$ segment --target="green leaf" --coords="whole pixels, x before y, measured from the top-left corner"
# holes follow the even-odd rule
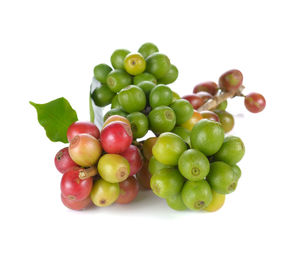
[[[62,97],[44,104],[38,104],[30,101],[29,103],[34,106],[37,111],[38,119],[39,123],[44,127],[47,136],[51,141],[56,142],[61,141],[59,142],[68,143],[67,136],[67,131],[69,126],[74,122],[78,120],[76,112],[65,98]]]

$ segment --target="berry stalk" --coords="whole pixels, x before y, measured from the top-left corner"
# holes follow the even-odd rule
[[[79,177],[81,180],[86,179],[90,177],[92,177],[98,174],[98,172],[97,168],[93,166],[94,167],[85,168],[87,169],[83,168],[81,169],[79,173]]]
[[[200,107],[198,109],[199,112],[204,111],[212,110],[218,106],[221,103],[229,98],[231,98],[235,96],[242,96],[242,90],[245,88],[242,84],[239,88],[239,89],[226,92],[222,92],[218,95],[215,96]]]

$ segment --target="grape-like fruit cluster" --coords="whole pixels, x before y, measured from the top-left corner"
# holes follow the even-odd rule
[[[225,200],[225,194],[229,194],[235,190],[239,179],[241,175],[241,171],[236,164],[242,159],[245,151],[244,145],[241,139],[237,137],[231,136],[224,137],[224,130],[221,124],[218,122],[206,119],[200,119],[193,127],[190,133],[190,145],[185,142],[183,138],[173,133],[164,133],[157,137],[156,141],[152,148],[152,156],[149,163],[149,170],[151,174],[150,185],[154,193],[160,197],[164,198],[169,206],[176,210],[186,210],[184,209],[214,211],[220,208],[223,204]]]
[[[220,122],[226,134],[234,128],[234,116],[227,111],[226,110],[228,102],[225,100],[220,103],[215,107],[208,110],[201,110],[201,107],[210,100],[221,95],[225,92],[235,92],[234,96],[239,96],[244,97],[244,104],[247,110],[253,113],[257,113],[263,111],[266,105],[265,98],[261,94],[254,92],[250,93],[246,96],[239,92],[240,87],[241,88],[243,80],[243,74],[238,70],[235,69],[227,71],[220,76],[218,84],[212,81],[203,82],[196,85],[193,89],[193,94],[189,94],[182,97],[189,101],[195,110],[199,110],[202,117],[203,118],[215,121]]]
[[[130,203],[137,195],[139,189],[139,185],[134,175],[140,171],[143,165],[143,156],[137,146],[132,145],[133,137],[130,123],[125,117],[114,115],[107,119],[100,133],[97,126],[90,122],[75,122],[69,128],[67,133],[70,144],[58,152],[55,157],[55,164],[57,169],[63,174],[61,182],[61,198],[64,205],[71,209],[80,210],[90,206],[92,203],[97,206],[107,206],[115,202],[122,204]]]
[[[234,127],[234,117],[226,111],[227,100],[223,101],[213,108],[204,111],[200,108],[224,93],[228,93],[244,97],[246,109],[254,113],[262,111],[265,106],[265,98],[256,92],[245,96],[238,92],[242,86],[243,76],[239,70],[230,70],[220,76],[218,84],[212,81],[201,83],[195,86],[192,94],[181,97],[168,86],[178,78],[178,71],[165,54],[159,52],[157,46],[152,43],[145,43],[135,53],[125,49],[116,49],[110,57],[111,66],[101,63],[94,68],[94,78],[99,82],[99,86],[91,92],[91,98],[96,106],[102,107],[111,106],[104,116],[104,123],[100,131],[96,125],[90,122],[75,122],[68,128],[67,137],[70,144],[55,155],[55,167],[63,174],[61,182],[61,198],[64,205],[75,210],[81,210],[93,204],[100,207],[108,206],[114,203],[127,204],[135,199],[140,189],[151,189],[157,196],[166,199],[167,205],[176,210],[197,210],[216,211],[224,204],[225,196],[236,189],[241,172],[237,164],[244,156],[245,148],[241,138],[234,136],[225,136]],[[150,132],[154,136],[143,139]]]

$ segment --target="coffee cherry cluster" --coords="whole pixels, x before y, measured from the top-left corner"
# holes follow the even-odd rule
[[[241,173],[238,163],[245,154],[244,144],[239,137],[226,135],[234,127],[234,118],[226,109],[228,99],[238,96],[244,97],[245,105],[250,112],[256,113],[262,111],[266,104],[264,97],[258,93],[242,94],[243,86],[243,74],[238,70],[230,70],[220,76],[218,83],[212,81],[200,83],[194,87],[193,93],[181,97],[167,85],[177,80],[178,71],[165,54],[160,53],[156,45],[152,43],[145,43],[135,53],[125,49],[116,49],[110,57],[111,65],[100,63],[94,69],[94,77],[97,81],[97,87],[91,91],[91,99],[96,107],[105,107],[106,113],[103,118],[103,125],[97,126],[90,122],[74,122],[68,129],[67,136],[70,144],[55,155],[55,167],[63,174],[61,182],[61,197],[64,205],[75,210],[81,210],[92,205],[103,207],[114,203],[127,204],[134,200],[140,190],[150,189],[158,196],[165,199],[167,204],[175,210],[198,210],[215,211],[222,207],[226,195],[231,193],[236,189]]]
[[[69,146],[64,148],[57,153],[55,157],[55,165],[59,172],[63,173],[61,184],[61,194],[62,202],[68,207],[75,210],[81,210],[93,204],[97,206],[106,206],[115,202],[123,204],[131,202],[137,195],[139,188],[135,175],[143,166],[143,158],[139,149],[135,146],[131,144],[133,139],[131,128],[129,121],[124,117],[115,115],[109,118],[100,132],[95,124],[88,122],[76,122],[71,125],[68,130],[68,134]]]

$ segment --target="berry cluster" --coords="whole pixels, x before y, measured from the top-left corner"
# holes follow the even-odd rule
[[[95,124],[88,122],[75,122],[69,127],[68,132],[69,147],[64,148],[57,153],[55,157],[55,163],[56,167],[63,175],[61,182],[61,195],[63,203],[71,209],[80,210],[90,205],[91,201],[97,206],[106,206],[115,202],[123,204],[132,201],[136,196],[138,192],[139,186],[134,176],[142,167],[143,163],[143,158],[139,149],[135,146],[131,144],[133,140],[130,123],[126,118],[119,116],[111,116],[104,124],[101,134]]]
[[[244,97],[245,105],[250,112],[256,113],[263,110],[266,103],[264,97],[257,93],[251,93],[246,96],[242,94],[243,87],[243,74],[238,70],[231,70],[224,73],[219,79],[218,84],[212,81],[201,83],[195,86],[192,94],[181,97],[167,85],[177,80],[178,71],[166,55],[161,53],[153,43],[144,43],[135,54],[123,49],[117,49],[111,56],[111,67],[103,63],[94,67],[94,77],[98,82],[98,87],[92,91],[91,98],[96,106],[109,108],[103,119],[104,123],[100,131],[96,125],[90,122],[75,122],[68,128],[67,137],[70,144],[55,155],[55,166],[63,175],[61,182],[61,196],[63,204],[74,210],[81,210],[93,204],[102,207],[115,203],[126,204],[134,200],[140,189],[151,189],[158,196],[165,199],[168,205],[175,210],[200,210],[215,211],[222,207],[226,195],[232,192],[236,189],[241,173],[238,163],[244,155],[246,149],[240,137],[226,135],[234,127],[234,117],[226,111],[227,99],[239,96]],[[145,137],[150,132],[153,136]]]

